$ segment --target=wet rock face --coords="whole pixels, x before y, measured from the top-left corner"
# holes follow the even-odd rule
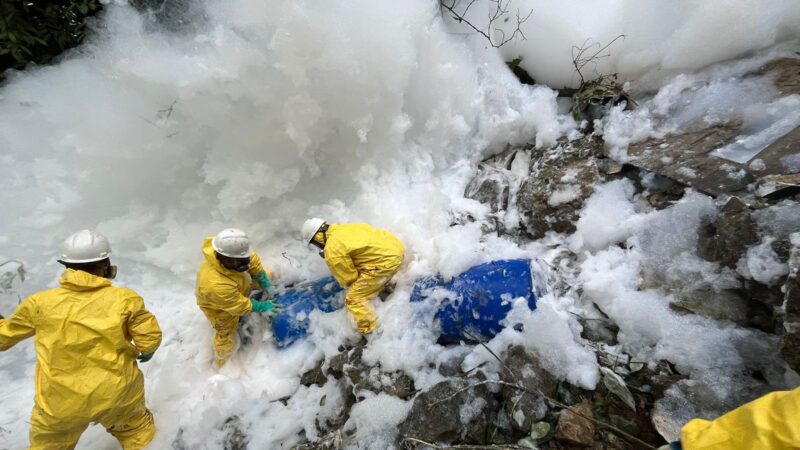
[[[428,442],[453,442],[480,443],[485,441],[487,428],[494,421],[495,413],[499,407],[499,403],[485,385],[476,385],[480,380],[473,378],[448,380],[439,383],[417,396],[408,416],[399,428],[400,436],[416,438]]]
[[[468,185],[465,192],[465,197],[476,200],[489,206],[493,213],[507,209],[509,198],[509,182],[508,177],[501,171],[493,168],[489,168],[478,173]]]
[[[514,346],[506,354],[503,366],[508,368],[503,371],[501,379],[505,382],[523,387],[525,391],[504,385],[502,393],[504,401],[503,408],[513,429],[523,432],[530,432],[532,425],[544,418],[548,411],[544,396],[554,396],[558,386],[558,382],[554,377],[541,367],[537,359],[526,352],[522,346]]]
[[[520,186],[516,199],[516,205],[528,233],[535,238],[542,238],[547,231],[563,233],[571,233],[575,231],[575,225],[584,202],[593,192],[592,185],[601,179],[600,165],[595,157],[600,154],[599,144],[590,138],[584,140],[547,150],[535,160],[531,167],[530,174]]]
[[[746,204],[734,196],[725,205],[716,221],[703,224],[699,233],[698,248],[698,255],[706,260],[719,263],[730,268],[735,268],[738,261],[745,253],[748,247],[759,242],[756,225]]]
[[[784,286],[785,297],[783,306],[784,318],[783,316],[785,333],[781,345],[781,355],[792,369],[800,373],[800,233],[793,233],[791,237],[792,248],[789,260],[789,265],[790,271]]]

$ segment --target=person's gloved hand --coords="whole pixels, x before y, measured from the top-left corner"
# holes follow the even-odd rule
[[[271,283],[266,275],[267,274],[263,271],[255,276],[253,278],[262,290],[267,293],[269,297],[274,296],[277,290]]]
[[[154,355],[154,353],[141,353],[137,358],[138,362],[145,363],[151,360]]]
[[[251,299],[252,309],[253,313],[266,313],[271,315],[278,314],[282,309],[281,305],[274,303],[270,301],[257,301]]]

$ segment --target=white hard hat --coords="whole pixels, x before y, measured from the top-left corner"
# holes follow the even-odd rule
[[[229,228],[221,231],[212,239],[212,246],[216,252],[224,256],[235,258],[250,258],[252,251],[248,236],[241,230],[233,228]]]
[[[110,257],[111,251],[110,245],[108,239],[97,231],[85,229],[71,235],[63,242],[61,254],[59,261],[66,263],[88,263],[102,260]]]
[[[321,227],[325,224],[325,220],[320,218],[310,218],[303,223],[301,230],[301,235],[304,242],[310,244],[314,237]]]

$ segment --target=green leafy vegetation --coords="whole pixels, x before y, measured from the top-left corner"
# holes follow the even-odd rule
[[[10,68],[22,69],[29,63],[45,64],[64,51],[81,43],[86,35],[85,19],[97,13],[102,7],[100,0],[0,0],[0,73]]]

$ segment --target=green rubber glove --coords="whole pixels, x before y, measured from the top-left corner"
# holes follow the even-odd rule
[[[266,275],[267,274],[263,271],[255,276],[253,278],[263,291],[267,292],[271,296],[269,297],[273,296],[276,291],[275,287],[271,283]]]
[[[252,309],[253,313],[267,313],[273,315],[279,313],[283,308],[279,305],[270,301],[257,301],[251,299]]]
[[[154,355],[154,353],[141,353],[137,358],[138,362],[145,363],[151,360]]]

